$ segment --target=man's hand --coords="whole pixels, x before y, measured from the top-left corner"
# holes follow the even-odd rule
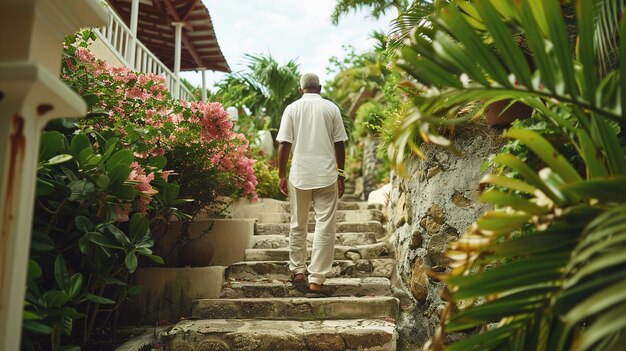
[[[342,177],[338,177],[337,185],[338,187],[338,198],[342,198],[344,194],[345,188],[344,182],[344,178]]]
[[[286,177],[281,177],[280,176],[278,185],[280,193],[284,195],[286,198],[288,195],[288,181]]]

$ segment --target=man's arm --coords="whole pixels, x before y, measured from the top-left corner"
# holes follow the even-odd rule
[[[287,142],[281,142],[279,146],[278,153],[278,157],[279,173],[278,171],[279,179],[279,190],[284,196],[288,196],[288,182],[286,176],[286,171],[287,163],[289,156],[292,144]]]
[[[336,159],[338,169],[344,170],[345,164],[345,146],[344,141],[334,142]],[[344,176],[340,174],[337,181],[338,187],[338,198],[342,198],[345,189],[344,180]]]

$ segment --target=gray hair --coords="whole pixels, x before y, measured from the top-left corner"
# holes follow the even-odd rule
[[[313,88],[318,88],[320,85],[319,79],[317,75],[312,73],[307,73],[303,75],[302,75],[300,79],[300,86],[302,89]]]

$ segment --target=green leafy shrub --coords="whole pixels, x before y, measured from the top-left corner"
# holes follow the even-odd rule
[[[254,169],[258,182],[256,190],[259,196],[265,198],[271,198],[280,200],[284,200],[284,196],[279,192],[278,187],[278,168],[269,164],[263,159],[258,159],[254,166]]]
[[[124,149],[117,138],[97,141],[79,130],[70,130],[71,138],[58,131],[46,131],[42,134],[37,183],[37,196],[33,228],[24,319],[23,349],[30,350],[46,349],[65,350],[87,343],[93,331],[111,325],[121,305],[140,290],[140,286],[129,286],[129,277],[137,268],[139,256],[144,256],[158,263],[163,263],[161,258],[152,254],[151,248],[154,242],[151,235],[149,213],[152,218],[165,217],[175,212],[177,185],[167,183],[167,172],[162,171],[166,161],[162,156],[143,160],[136,159],[130,150]]]

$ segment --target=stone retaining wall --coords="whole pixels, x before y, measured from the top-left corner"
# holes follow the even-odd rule
[[[413,158],[406,162],[408,178],[393,177],[389,208],[389,227],[391,234],[390,239],[395,245],[397,261],[396,273],[392,282],[394,294],[401,302],[401,314],[397,323],[400,336],[400,350],[418,350],[435,332],[439,324],[439,316],[445,305],[440,296],[442,284],[428,277],[427,271],[444,272],[448,263],[445,254],[448,243],[458,238],[473,221],[489,207],[479,202],[479,192],[478,183],[484,173],[480,172],[481,165],[487,160],[489,155],[499,151],[503,142],[499,137],[499,132],[486,126],[471,125],[458,132],[454,139],[454,144],[464,155],[457,156],[441,147],[430,145],[423,145],[423,151],[428,159],[424,160]]]

